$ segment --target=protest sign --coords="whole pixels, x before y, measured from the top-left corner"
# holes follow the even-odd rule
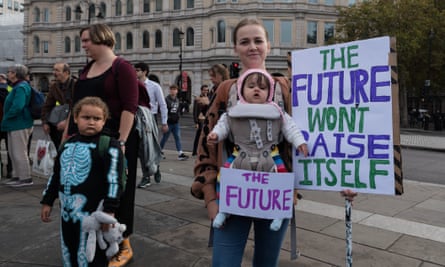
[[[302,129],[309,146],[309,157],[305,158],[295,152],[293,163],[296,180],[296,188],[339,191],[343,189],[350,189],[356,192],[393,195],[395,192],[394,161],[393,103],[395,101],[392,88],[391,67],[389,63],[390,37],[381,37],[372,39],[295,51],[292,52],[292,114]]]
[[[219,210],[226,213],[259,218],[271,219],[292,218],[294,178],[294,173],[273,173],[245,170],[225,168],[220,168],[220,189]]]

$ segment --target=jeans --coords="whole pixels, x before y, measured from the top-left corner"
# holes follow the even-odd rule
[[[279,255],[282,243],[289,224],[289,219],[284,219],[281,228],[277,231],[273,231],[269,229],[272,220],[262,219],[233,215],[231,215],[227,220],[224,226],[219,229],[214,228],[214,233],[212,267],[240,267],[241,265],[246,243],[252,223],[254,226],[254,253],[252,267],[274,267],[278,266]]]
[[[176,148],[178,152],[182,151],[182,149],[180,137],[180,130],[179,123],[176,123],[172,124],[168,124],[168,131],[165,133],[163,135],[160,143],[161,149],[163,149],[165,144],[168,139],[170,135],[170,133],[172,133],[175,140],[175,142]]]

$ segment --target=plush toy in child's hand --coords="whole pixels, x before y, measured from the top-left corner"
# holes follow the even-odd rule
[[[105,243],[102,230],[101,229],[101,224],[116,224],[117,220],[112,216],[100,210],[97,210],[90,215],[83,218],[82,223],[82,231],[88,233],[86,248],[86,255],[88,262],[92,262],[94,258],[96,249],[96,240],[102,249],[106,249],[106,243]],[[102,248],[101,244],[105,246]]]
[[[107,250],[106,251],[106,255],[109,259],[110,258],[116,254],[119,250],[119,245],[123,240],[123,232],[125,232],[126,228],[126,224],[121,224],[117,222],[112,226],[106,232],[102,232],[103,239],[101,241],[101,238],[98,240],[100,249],[104,249],[107,248],[107,244],[103,241],[106,241],[109,245]]]

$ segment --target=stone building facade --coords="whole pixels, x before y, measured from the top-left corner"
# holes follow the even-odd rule
[[[23,30],[25,58],[23,63],[31,69],[38,88],[45,92],[52,77],[52,67],[55,62],[62,61],[69,63],[75,75],[85,65],[86,59],[80,43],[79,30],[90,23],[107,23],[116,35],[117,43],[114,52],[133,63],[143,61],[149,64],[151,71],[159,80],[164,91],[168,93],[168,85],[179,82],[180,72],[180,55],[182,55],[182,71],[187,73],[187,98],[191,103],[194,95],[199,95],[199,89],[202,84],[211,84],[207,71],[212,64],[223,63],[228,66],[238,60],[233,51],[232,30],[241,18],[254,17],[262,21],[267,29],[271,43],[271,51],[267,61],[268,71],[287,74],[287,55],[289,51],[323,45],[333,36],[338,6],[346,6],[356,2],[352,0],[262,0],[258,1],[242,0],[88,0],[63,1],[43,0],[24,0],[25,17]],[[184,32],[184,39],[180,39],[180,32]]]

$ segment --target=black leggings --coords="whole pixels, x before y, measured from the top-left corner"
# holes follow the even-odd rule
[[[125,156],[127,161],[128,170],[126,186],[125,190],[122,194],[119,207],[117,211],[116,216],[119,222],[125,224],[127,229],[122,236],[127,237],[133,233],[134,219],[135,197],[136,185],[137,163],[139,143],[139,138],[136,131],[133,127],[128,138],[126,142],[125,152]]]

